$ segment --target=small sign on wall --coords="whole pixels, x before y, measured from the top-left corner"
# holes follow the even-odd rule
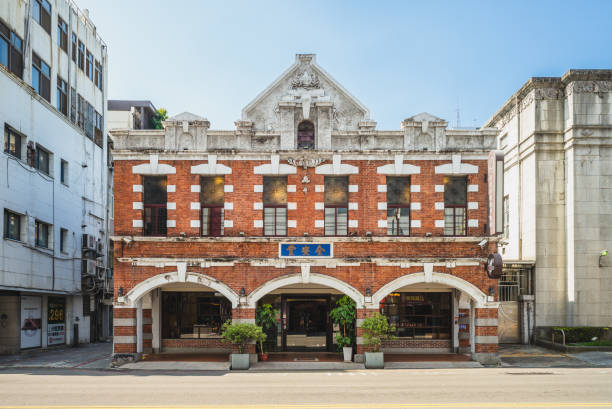
[[[279,243],[279,258],[328,258],[333,257],[333,243]]]

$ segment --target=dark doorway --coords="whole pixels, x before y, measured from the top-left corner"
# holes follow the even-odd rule
[[[298,126],[298,149],[305,149],[312,150],[315,148],[314,125],[311,121],[302,121]]]
[[[332,328],[329,316],[329,311],[330,297],[325,295],[321,296],[317,295],[306,296],[302,295],[283,295],[281,303],[282,331],[282,351],[330,351],[332,347]]]

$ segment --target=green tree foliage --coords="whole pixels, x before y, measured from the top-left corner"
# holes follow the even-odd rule
[[[257,325],[249,323],[242,323],[234,324],[229,320],[222,325],[222,337],[225,342],[229,342],[235,345],[237,345],[241,354],[243,353],[247,345],[252,342],[262,342],[266,339],[266,335],[263,332],[261,327]]]
[[[380,351],[382,340],[395,339],[395,336],[391,335],[395,332],[395,328],[393,325],[389,325],[387,317],[377,312],[374,315],[363,320],[361,327],[364,331],[365,344],[376,352]]]
[[[161,109],[157,109],[156,114],[155,116],[151,118],[151,128],[156,129],[163,129],[163,125],[162,122],[166,120],[168,116],[167,114],[167,110],[163,108],[159,108]]]
[[[264,329],[269,329],[277,326],[276,315],[278,314],[278,310],[274,309],[271,304],[263,304],[258,307],[256,311],[256,324],[260,326]]]
[[[354,335],[354,325],[356,317],[356,306],[354,301],[349,297],[345,295],[336,302],[336,307],[330,311],[330,316],[334,323],[339,324],[341,331],[336,337],[336,341],[339,349],[346,347],[351,346]]]

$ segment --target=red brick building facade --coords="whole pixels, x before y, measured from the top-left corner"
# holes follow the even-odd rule
[[[489,169],[489,154],[495,145],[496,130],[448,130],[446,121],[424,113],[402,121],[402,131],[377,131],[367,109],[319,67],[311,55],[298,55],[295,64],[244,109],[234,131],[210,131],[208,120],[186,113],[167,120],[164,130],[114,130],[115,202],[114,225],[115,286],[114,353],[131,354],[153,351],[227,350],[218,335],[221,320],[254,321],[257,306],[265,302],[279,308],[278,329],[269,335],[274,350],[335,349],[333,338],[336,331],[327,314],[335,301],[345,294],[355,301],[358,311],[357,324],[374,311],[383,311],[398,328],[398,339],[386,343],[383,349],[403,352],[438,351],[472,353],[480,361],[492,361],[497,351],[497,283],[484,271],[488,255],[497,251],[495,223],[497,209],[494,192],[500,182]],[[356,335],[356,358],[366,350],[360,329]]]

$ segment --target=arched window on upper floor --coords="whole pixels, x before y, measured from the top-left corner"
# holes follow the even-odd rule
[[[297,145],[298,149],[307,149],[312,150],[315,148],[314,129],[314,124],[309,121],[302,121],[298,126],[298,135],[297,140],[298,138]]]

